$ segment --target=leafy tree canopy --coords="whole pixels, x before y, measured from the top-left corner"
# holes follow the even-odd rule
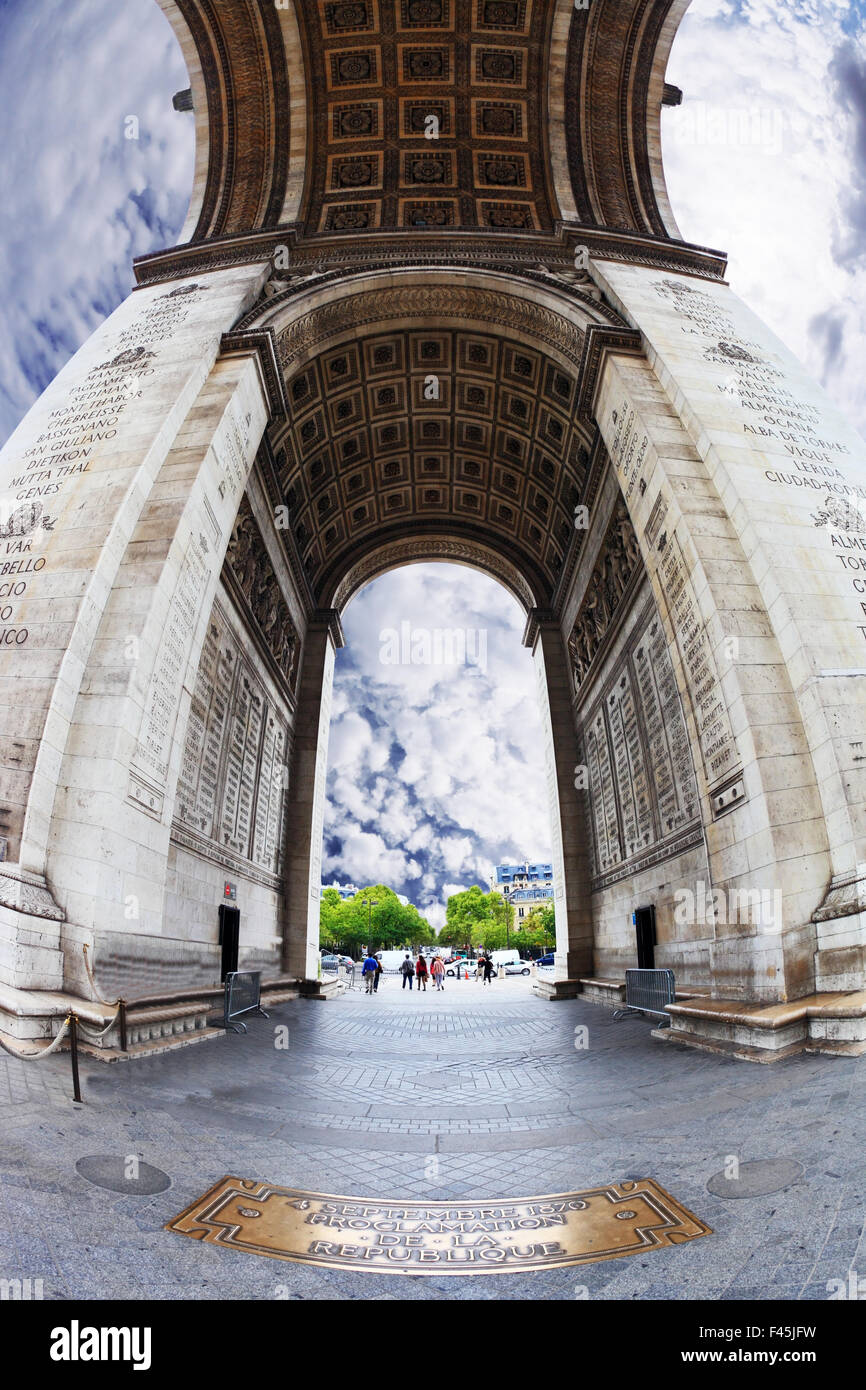
[[[472,946],[486,950],[500,949],[509,944],[513,923],[513,908],[501,894],[496,891],[485,892],[478,884],[450,897],[446,906],[446,924],[439,936],[440,941],[456,947],[468,949]]]
[[[336,889],[326,889],[322,895],[320,910],[320,941],[322,945],[357,958],[364,949],[397,949],[407,946],[416,949],[421,945],[433,944],[436,938],[432,928],[413,905],[403,905],[394,891],[382,883],[359,889],[351,899],[342,900]]]

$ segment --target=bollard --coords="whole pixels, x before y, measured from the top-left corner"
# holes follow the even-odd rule
[[[123,998],[117,1000],[119,1015],[119,1025],[120,1045],[121,1051],[125,1053],[127,1050],[127,1031],[126,1008],[126,1002]]]
[[[74,1102],[82,1103],[79,1074],[78,1057],[77,1016],[72,1012],[69,1017],[70,1030],[70,1048],[74,1094],[73,1098]]]

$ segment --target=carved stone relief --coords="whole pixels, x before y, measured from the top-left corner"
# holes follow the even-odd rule
[[[609,628],[626,588],[641,562],[640,549],[624,500],[619,499],[600,555],[575,622],[568,644],[575,688],[579,688]]]
[[[293,692],[296,684],[300,647],[299,639],[248,501],[244,497],[228,546],[226,563],[237,582],[263,638]]]

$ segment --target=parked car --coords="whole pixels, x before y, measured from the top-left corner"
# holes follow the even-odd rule
[[[460,959],[446,963],[445,974],[453,978],[458,976],[463,977],[467,970],[470,977],[474,977],[476,973],[476,962],[465,959]]]
[[[517,975],[526,976],[530,975],[531,971],[529,963],[525,961],[520,960],[516,961],[508,961],[504,963],[505,975]]]
[[[536,963],[539,968],[552,968],[555,963],[555,958],[554,954],[550,953],[539,958]]]
[[[341,967],[349,967],[354,965],[352,958],[346,955],[340,955],[330,952],[324,952],[321,956],[321,965],[323,973],[332,972],[336,974]]]

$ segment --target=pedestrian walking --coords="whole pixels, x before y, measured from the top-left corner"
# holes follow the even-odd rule
[[[431,972],[435,988],[441,993],[444,989],[444,975],[445,971],[443,962],[440,956],[436,956],[433,960],[431,966]]]
[[[405,958],[400,967],[403,978],[402,984],[402,988],[405,989],[408,981],[408,986],[411,993],[413,984],[414,966],[409,953],[406,953]]]
[[[493,977],[494,969],[492,960],[486,953],[483,959],[483,984],[489,985]]]
[[[369,951],[362,967],[362,976],[365,982],[365,989],[367,994],[372,994],[374,991],[374,982],[378,975],[379,963]]]
[[[376,971],[374,977],[373,990],[374,994],[378,992],[379,984],[384,972],[384,968],[381,959],[374,957],[376,961]]]
[[[426,988],[428,973],[426,961],[423,955],[419,953],[419,956],[415,967],[418,987],[419,991],[423,988],[426,993]]]

